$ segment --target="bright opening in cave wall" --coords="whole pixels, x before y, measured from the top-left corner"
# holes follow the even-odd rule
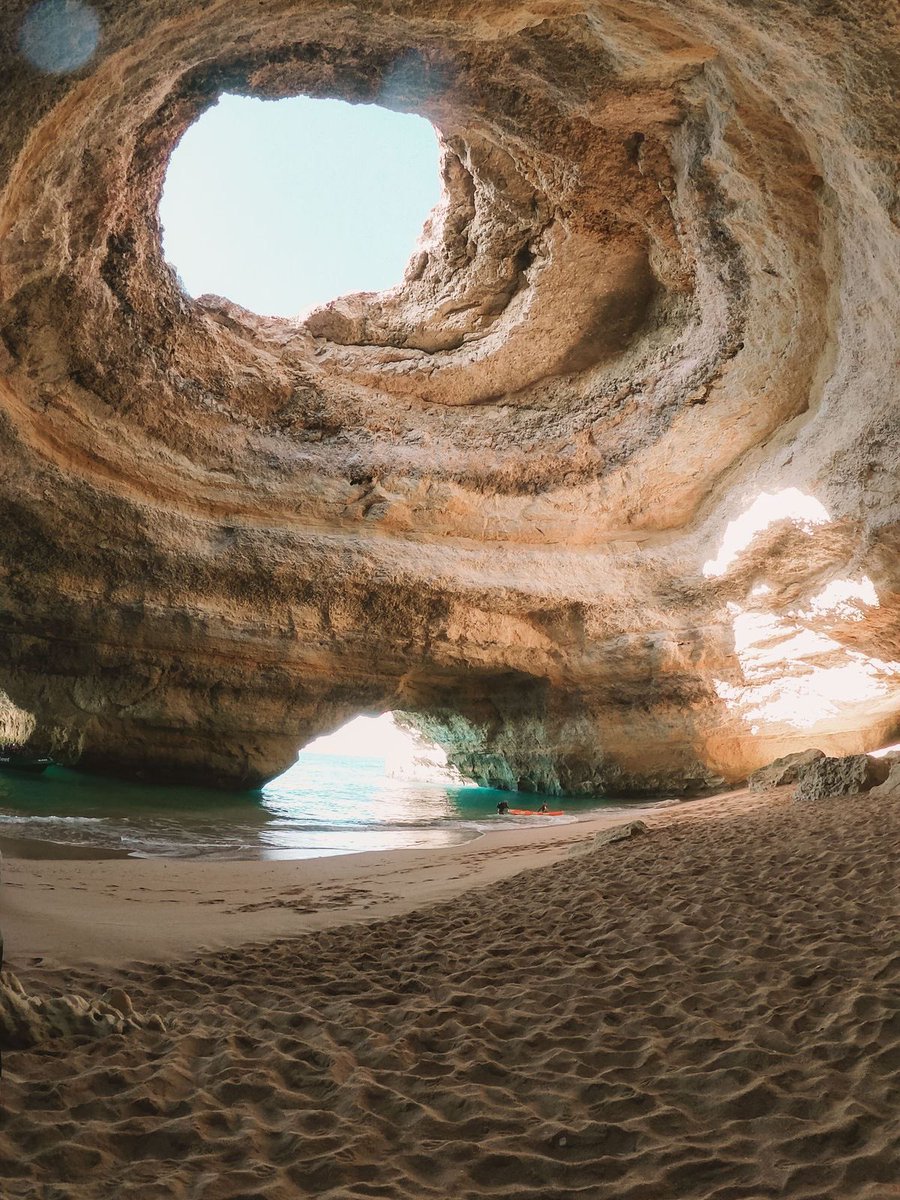
[[[377,716],[359,715],[331,733],[317,737],[301,748],[297,762],[272,783],[278,784],[304,779],[309,772],[310,764],[321,758],[351,762],[372,781],[381,777],[444,785],[475,785],[449,765],[446,751],[410,727],[408,723],[390,711]]]
[[[300,97],[271,101],[225,94],[187,130],[171,156],[160,206],[164,253],[189,295],[219,294],[260,315],[292,317],[347,293],[382,291],[399,283],[429,214],[440,198],[439,149],[435,128],[424,118],[375,106]]]

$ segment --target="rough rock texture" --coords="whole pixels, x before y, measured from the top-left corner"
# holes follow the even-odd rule
[[[884,760],[865,755],[853,755],[839,758],[823,757],[810,762],[801,767],[797,774],[798,786],[794,795],[797,800],[818,800],[831,796],[855,794],[871,790],[874,786],[884,783],[889,776],[890,766]]]
[[[900,801],[900,763],[890,764],[890,769],[886,779],[876,787],[872,788],[872,794],[881,797],[895,797]]]
[[[595,835],[587,844],[577,843],[570,849],[570,855],[575,856],[585,853],[590,853],[608,845],[632,839],[648,833],[649,829],[645,822],[638,820],[611,827]]]
[[[767,766],[751,773],[747,781],[751,790],[760,791],[797,782],[801,769],[807,765],[825,757],[824,753],[817,749],[809,749],[777,759]]]
[[[142,1016],[136,1013],[128,995],[119,988],[110,990],[97,1000],[90,1000],[78,995],[67,995],[56,997],[40,997],[28,994],[17,978],[6,971],[0,978],[0,1050],[26,1049],[57,1037],[98,1037],[146,1027],[162,1030],[166,1027],[158,1015]]]
[[[617,4],[571,0],[292,0],[100,2],[101,42],[91,61],[69,74],[43,75],[17,49],[26,0],[11,0],[0,12],[0,515],[0,734],[94,770],[252,786],[288,766],[300,745],[358,712],[405,710],[435,735],[464,773],[505,786],[576,792],[703,788],[812,743],[848,754],[890,740],[900,721],[897,444],[898,148],[896,9],[877,0],[625,0]],[[383,104],[430,117],[443,138],[445,192],[398,289],[342,298],[297,322],[256,316],[219,297],[187,298],[161,256],[157,204],[169,152],[181,133],[222,90],[273,98],[299,93]]]

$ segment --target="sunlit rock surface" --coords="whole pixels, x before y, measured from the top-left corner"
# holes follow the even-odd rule
[[[871,790],[876,797],[886,796],[896,797],[900,801],[900,763],[895,762],[890,766],[890,770],[886,780]]]
[[[822,757],[805,763],[800,766],[797,774],[798,786],[794,795],[797,800],[819,800],[830,796],[853,795],[870,790],[887,781],[891,768],[888,760],[862,755],[852,755],[839,758]]]
[[[749,788],[754,791],[763,791],[797,782],[801,772],[806,766],[817,762],[826,757],[821,750],[812,748],[805,751],[793,753],[776,760],[772,763],[751,773],[747,781]]]
[[[242,787],[286,768],[302,743],[362,710],[414,713],[464,773],[501,786],[577,792],[705,787],[811,745],[842,755],[896,739],[900,704],[897,445],[898,219],[897,27],[880,0],[762,3],[391,2],[125,3],[104,3],[94,55],[37,67],[21,53],[22,2],[2,8],[0,259],[0,679],[9,736],[91,769]],[[271,97],[301,93],[383,104],[431,118],[443,138],[445,193],[397,290],[342,298],[297,323],[255,316],[220,298],[187,299],[161,256],[156,210],[168,153],[184,129],[222,90]]]

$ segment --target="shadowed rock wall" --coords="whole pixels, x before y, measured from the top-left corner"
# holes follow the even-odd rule
[[[244,786],[279,773],[306,741],[359,711],[404,710],[441,742],[461,769],[487,781],[551,792],[702,787],[812,743],[833,754],[869,748],[900,729],[897,438],[898,195],[897,22],[878,0],[766,3],[425,0],[97,3],[101,41],[91,62],[67,74],[42,74],[18,50],[26,4],[12,2],[0,15],[2,159],[0,202],[0,684],[6,733],[89,769]],[[298,323],[256,316],[219,297],[186,298],[161,256],[157,206],[168,155],[183,130],[224,90],[272,98],[300,93],[382,104],[431,118],[442,138],[445,193],[398,289],[341,298]]]

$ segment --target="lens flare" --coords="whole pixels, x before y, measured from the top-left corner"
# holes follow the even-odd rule
[[[85,65],[93,56],[98,46],[100,34],[100,20],[93,9],[79,0],[41,0],[28,11],[20,31],[19,46],[22,55],[35,67],[47,73],[61,74],[73,71]]]

